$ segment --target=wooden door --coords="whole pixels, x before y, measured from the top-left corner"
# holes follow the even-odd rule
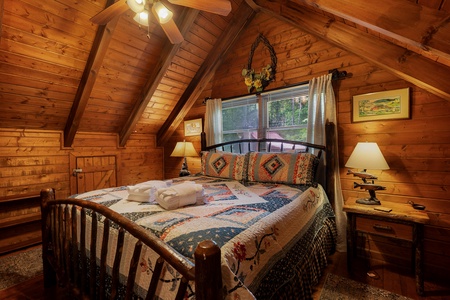
[[[93,190],[117,186],[117,160],[115,155],[107,155],[105,156],[81,156],[75,157],[73,166],[71,166],[72,176],[76,178],[76,184],[71,186],[74,188],[77,190],[70,192],[75,193],[81,193]]]

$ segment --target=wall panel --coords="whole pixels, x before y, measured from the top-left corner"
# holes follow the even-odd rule
[[[153,179],[162,179],[164,175],[163,164],[163,149],[156,147],[155,135],[132,134],[125,148],[119,148],[117,135],[101,133],[78,133],[71,148],[62,148],[62,132],[56,131],[5,129],[0,129],[0,198],[14,195],[31,194],[39,194],[41,189],[51,187],[55,188],[57,197],[66,197],[70,195],[70,156],[90,156],[113,155],[120,157],[118,167],[118,185],[131,185],[136,183]]]

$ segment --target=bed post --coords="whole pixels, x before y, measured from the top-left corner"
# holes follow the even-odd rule
[[[331,122],[327,121],[325,126],[326,140],[326,154],[325,152],[326,160],[326,192],[330,202],[335,209],[335,201],[334,197],[335,189],[334,185],[335,181],[334,179],[335,173],[335,154],[337,150],[335,147],[335,138],[336,140],[335,131],[335,124]]]
[[[48,219],[49,212],[48,201],[55,199],[55,193],[54,189],[49,188],[41,190],[40,194],[41,202],[41,211],[42,221],[41,225],[42,231],[42,258],[43,264],[44,282],[44,286],[47,287],[56,286],[56,274],[51,265],[49,261],[48,255],[50,239]]]
[[[206,240],[199,243],[195,251],[194,257],[195,259],[195,292],[197,300],[218,299],[223,299],[222,290],[221,261],[221,256],[220,249],[214,241],[210,240]]]
[[[206,134],[203,130],[201,133],[201,151],[205,151],[206,147]]]

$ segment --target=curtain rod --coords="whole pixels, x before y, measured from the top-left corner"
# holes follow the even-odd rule
[[[332,79],[333,81],[337,80],[341,80],[346,78],[348,74],[347,75],[347,71],[340,71],[337,69],[333,69],[328,71],[328,74],[332,73]],[[271,91],[275,91],[292,87],[304,85],[309,83],[309,79],[308,81],[305,81],[277,88],[270,90]],[[252,94],[244,94],[242,95],[234,96],[226,98],[222,98],[222,101],[225,101],[233,99],[248,96]],[[206,101],[212,99],[211,97],[207,97],[203,100],[203,104],[206,104]],[[256,93],[253,95],[257,95],[262,93]]]

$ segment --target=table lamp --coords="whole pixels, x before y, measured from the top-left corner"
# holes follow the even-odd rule
[[[369,191],[370,197],[356,200],[356,203],[371,205],[381,205],[380,201],[376,197],[375,190],[385,190],[386,188],[382,186],[374,184],[374,179],[377,179],[377,177],[366,172],[367,169],[382,170],[387,170],[389,167],[377,144],[373,142],[359,142],[356,146],[345,165],[345,167],[362,169],[363,171],[359,172],[357,171],[353,171],[349,169],[347,175],[353,174],[351,175],[361,178],[363,182],[361,183],[354,182],[354,188],[358,187]],[[372,182],[368,182],[371,178]]]
[[[188,170],[187,160],[186,157],[194,157],[198,156],[198,154],[194,148],[193,144],[192,142],[188,142],[182,141],[184,142],[177,142],[177,143],[173,151],[170,156],[173,157],[184,157],[184,161],[183,161],[179,176],[181,177],[190,175],[190,173]]]

